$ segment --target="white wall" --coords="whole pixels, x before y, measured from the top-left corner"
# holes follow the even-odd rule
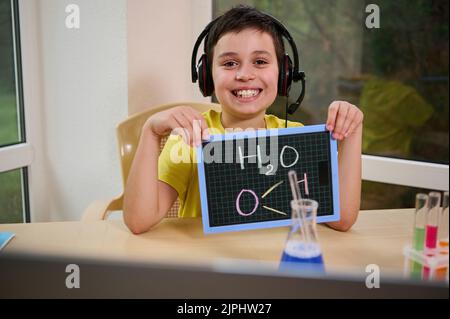
[[[127,73],[126,0],[49,0],[29,1],[20,1],[23,52],[25,103],[28,115],[27,120],[28,137],[35,150],[35,157],[30,169],[30,184],[32,221],[79,220],[84,209],[95,199],[116,196],[122,189],[115,135],[115,125],[127,116],[128,104]],[[80,29],[69,29],[65,27],[66,9],[67,4],[77,4],[80,9]]]
[[[22,57],[23,61],[27,138],[34,150],[34,158],[29,170],[31,221],[79,220],[85,208],[95,199],[108,199],[121,193],[122,187],[114,127],[127,116],[149,106],[183,100],[205,101],[198,90],[198,86],[191,83],[190,60],[193,45],[198,35],[211,18],[211,1],[205,0],[47,0],[20,0]],[[80,9],[80,29],[68,29],[65,25],[66,14],[65,9],[68,4],[77,4]]]
[[[179,101],[210,101],[202,97],[197,84],[191,84],[190,62],[193,46],[197,37],[211,19],[212,13],[211,1],[205,0],[128,0],[128,74],[129,96],[129,114],[134,113],[151,106]]]

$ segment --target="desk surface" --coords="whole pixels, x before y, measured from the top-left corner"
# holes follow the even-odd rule
[[[83,222],[63,222],[20,224],[0,224],[0,231],[13,231],[16,235],[0,254],[19,253],[111,259],[165,262],[181,264],[193,264],[208,265],[227,260],[244,260],[268,262],[278,265],[288,231],[287,227],[204,235],[200,218],[167,218],[148,232],[140,235],[133,235],[121,220],[114,220]],[[351,271],[364,274],[366,265],[375,264],[382,270],[398,275],[402,273],[404,260],[402,254],[403,246],[412,240],[413,209],[361,211],[357,221],[350,231],[344,233],[333,230],[321,224],[318,228],[319,237],[327,270],[332,271]]]

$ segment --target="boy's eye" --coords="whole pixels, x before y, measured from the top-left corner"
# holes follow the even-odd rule
[[[226,61],[228,62],[224,62],[223,65],[224,66],[228,68],[229,68],[233,67],[237,65],[237,62],[233,61]]]
[[[263,65],[269,63],[267,61],[260,59],[259,59],[255,61],[255,64],[258,65]]]

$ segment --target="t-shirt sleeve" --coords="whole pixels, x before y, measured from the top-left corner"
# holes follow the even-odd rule
[[[186,195],[186,191],[189,184],[189,180],[192,172],[193,155],[192,148],[183,141],[180,135],[170,135],[160,154],[158,162],[158,179],[172,186],[177,191],[179,198],[183,201]]]

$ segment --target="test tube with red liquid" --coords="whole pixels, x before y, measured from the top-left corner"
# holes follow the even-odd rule
[[[441,209],[440,205],[441,199],[441,194],[438,192],[430,192],[428,196],[428,211],[426,217],[425,240],[425,252],[427,256],[433,256],[436,252],[438,232],[439,220]],[[430,267],[424,267],[423,272],[423,279],[430,279]]]

